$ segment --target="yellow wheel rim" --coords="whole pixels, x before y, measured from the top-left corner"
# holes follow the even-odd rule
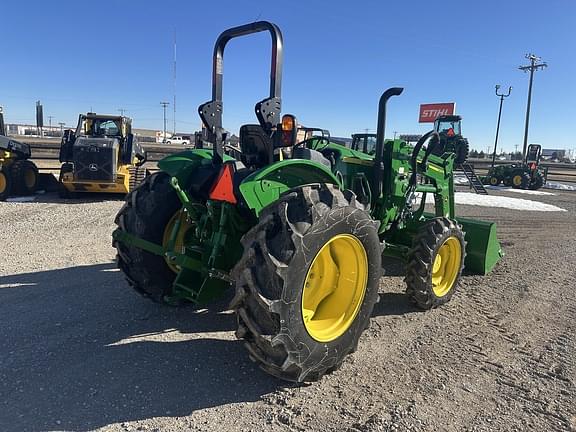
[[[4,193],[6,191],[7,185],[7,181],[6,177],[4,173],[0,172],[0,193]]]
[[[180,224],[174,242],[173,250],[178,253],[185,253],[185,247],[184,240],[187,232],[191,225],[183,209],[179,209],[172,217],[166,226],[164,232],[162,246],[167,249],[174,228],[178,220]],[[167,258],[164,259],[171,270],[176,273],[180,272],[180,267]]]
[[[518,175],[517,175],[513,177],[513,184],[516,186],[520,186],[522,183],[522,176]]]
[[[315,257],[307,273],[304,285],[302,299],[302,315],[305,327],[311,337],[320,342],[329,342],[335,340],[348,330],[354,321],[362,304],[366,290],[368,275],[368,261],[366,252],[361,242],[355,236],[347,234],[340,234],[329,240],[320,250]]]
[[[490,180],[490,184],[494,186],[497,185],[498,181],[497,178],[493,177]]]
[[[24,181],[27,188],[30,189],[34,187],[36,183],[36,175],[33,169],[26,169],[24,176]]]
[[[432,276],[432,286],[434,294],[438,297],[442,297],[449,293],[455,282],[461,266],[462,250],[460,241],[455,237],[449,237],[439,248],[433,263]]]

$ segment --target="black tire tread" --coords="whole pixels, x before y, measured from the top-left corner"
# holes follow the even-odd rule
[[[24,159],[19,160],[15,160],[10,166],[10,170],[13,184],[12,192],[16,195],[28,195],[34,193],[37,187],[39,178],[38,169],[32,161]],[[35,176],[35,181],[34,185],[30,188],[26,187],[25,179],[26,171],[30,169],[33,171]]]
[[[139,186],[127,194],[124,205],[119,211],[115,219],[116,225],[122,230],[139,237],[148,230],[161,229],[166,226],[167,221],[161,220],[165,209],[169,214],[173,208],[172,215],[180,208],[180,204],[173,189],[169,184],[170,176],[163,172],[157,172],[145,178]],[[164,303],[165,296],[169,294],[175,277],[164,261],[163,257],[154,255],[135,247],[114,240],[113,245],[117,251],[117,265],[124,274],[129,285],[141,295],[159,303]]]
[[[432,309],[448,302],[454,293],[464,266],[466,244],[461,226],[447,218],[442,217],[432,219],[424,224],[416,235],[413,241],[413,245],[408,256],[407,273],[405,278],[405,282],[407,286],[406,293],[417,307],[424,310]],[[461,266],[453,287],[446,295],[440,298],[436,297],[431,288],[432,283],[431,281],[432,267],[434,260],[436,251],[442,241],[450,235],[455,235],[460,238],[463,243]]]
[[[242,239],[244,254],[231,273],[236,282],[236,292],[230,306],[237,313],[238,325],[236,336],[242,339],[252,361],[269,374],[288,381],[314,381],[338,368],[347,354],[356,350],[358,340],[339,358],[327,358],[316,367],[308,369],[303,365],[305,360],[296,345],[286,338],[275,337],[281,326],[278,309],[283,297],[285,276],[289,270],[291,257],[297,247],[299,239],[310,227],[310,222],[336,208],[348,206],[364,211],[364,207],[357,201],[354,194],[348,191],[342,192],[334,185],[314,185],[302,187],[298,192],[290,192],[262,211],[258,224],[246,233]],[[310,209],[309,214],[296,214],[299,222],[290,222],[287,215],[291,208],[299,208]],[[282,219],[281,231],[271,238],[266,234],[278,226],[274,219],[279,215]],[[378,298],[376,291],[373,297],[365,299],[372,309]],[[277,259],[278,253],[282,249],[282,259]]]

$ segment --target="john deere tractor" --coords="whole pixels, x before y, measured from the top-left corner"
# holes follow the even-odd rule
[[[489,169],[488,173],[482,180],[484,184],[495,186],[501,185],[508,186],[515,188],[536,190],[540,188],[546,183],[547,179],[548,169],[540,167],[541,147],[539,144],[529,144],[526,157],[522,163],[499,165],[494,165]]]
[[[438,132],[429,132],[413,147],[400,140],[384,140],[385,112],[388,98],[402,94],[403,88],[390,88],[380,97],[375,154],[371,155],[320,139],[297,142],[298,126],[294,115],[281,116],[282,36],[277,26],[265,21],[224,30],[214,44],[212,100],[198,107],[200,116],[209,133],[212,149],[192,149],[168,156],[158,163],[160,169],[129,194],[115,221],[118,226],[113,235],[119,266],[134,289],[151,300],[172,304],[209,302],[233,287],[234,295],[230,306],[237,316],[237,337],[242,339],[251,359],[268,373],[289,381],[313,381],[338,368],[348,354],[355,350],[378,298],[383,254],[406,260],[406,294],[419,308],[430,309],[448,302],[454,293],[464,266],[470,272],[483,274],[491,270],[499,258],[500,250],[493,223],[455,218],[452,153],[435,156],[431,151],[438,142]],[[258,123],[240,126],[240,159],[234,159],[222,153],[226,133],[222,126],[222,69],[225,46],[231,39],[262,31],[271,33],[272,53],[269,96],[254,106]],[[432,213],[425,212],[426,195],[433,195]]]
[[[29,160],[31,154],[31,150],[28,144],[17,141],[6,136],[2,110],[0,107],[0,202],[12,195],[28,195],[34,193],[38,184],[38,170],[35,164]]]
[[[441,156],[445,152],[450,152],[455,154],[455,161],[456,165],[462,164],[467,160],[469,151],[469,144],[467,139],[462,136],[461,127],[461,116],[457,115],[442,115],[437,118],[434,123],[434,130],[439,134],[440,140],[440,144],[433,149],[433,154]]]
[[[131,119],[123,116],[112,116],[89,113],[80,115],[76,131],[66,130],[62,139],[59,158],[62,163],[59,177],[61,197],[71,197],[81,192],[110,193],[126,193],[133,190],[145,177],[147,173],[143,165],[146,161],[146,154],[131,131]]]

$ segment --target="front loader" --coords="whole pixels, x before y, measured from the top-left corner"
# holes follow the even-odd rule
[[[132,133],[132,122],[130,118],[123,116],[100,115],[95,113],[80,114],[76,130],[66,130],[62,139],[60,150],[59,159],[62,163],[59,176],[60,196],[64,198],[73,197],[80,193],[127,193],[132,190],[143,181],[147,173],[143,165],[146,161],[146,153],[142,148],[137,139]]]
[[[119,266],[134,289],[150,299],[175,305],[186,301],[201,305],[221,296],[232,287],[235,291],[231,304],[238,321],[236,336],[243,340],[251,359],[268,373],[289,381],[314,381],[338,368],[348,354],[355,350],[378,298],[383,253],[406,260],[407,295],[422,309],[430,309],[447,302],[453,295],[465,263],[469,271],[484,274],[492,269],[500,255],[494,224],[478,221],[460,221],[455,218],[453,176],[454,155],[449,152],[437,157],[430,152],[438,141],[437,132],[427,133],[414,148],[400,140],[384,140],[386,102],[403,91],[399,88],[388,89],[379,100],[377,146],[374,156],[336,144],[323,137],[297,142],[298,128],[295,116],[281,113],[282,36],[278,27],[268,22],[257,22],[223,31],[214,47],[212,100],[199,107],[199,114],[209,134],[212,149],[192,149],[169,156],[158,163],[159,170],[128,195],[116,219],[118,227],[113,234]],[[255,105],[257,123],[240,127],[240,159],[224,155],[223,147],[227,134],[222,125],[222,73],[224,49],[230,39],[266,30],[273,38],[269,96]],[[435,197],[431,214],[425,211],[426,194]]]

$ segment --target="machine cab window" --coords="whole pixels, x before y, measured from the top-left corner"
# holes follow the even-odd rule
[[[461,135],[461,126],[460,119],[440,119],[436,121],[435,130],[439,133],[446,133],[450,135]]]

